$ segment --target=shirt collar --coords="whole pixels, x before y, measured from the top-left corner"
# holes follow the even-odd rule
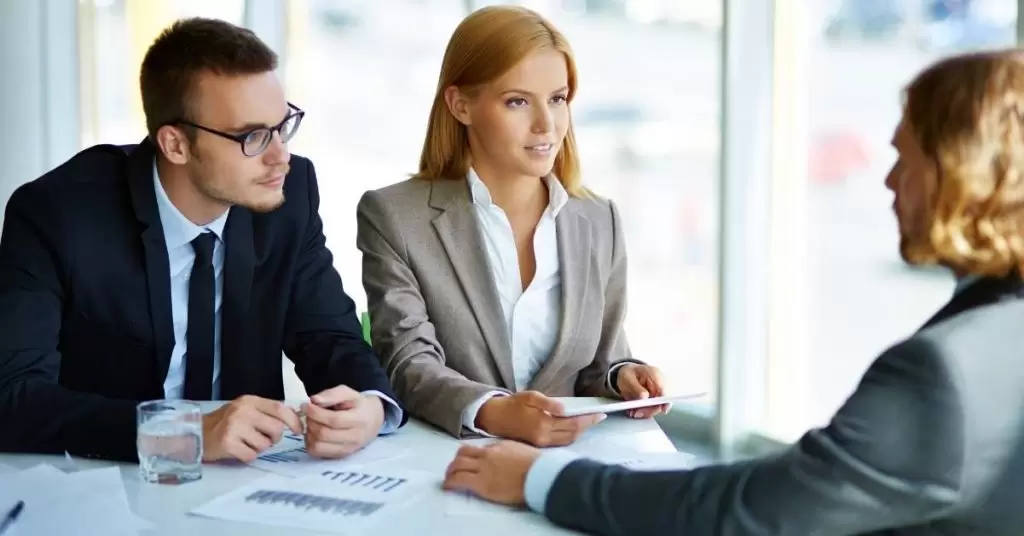
[[[560,211],[569,202],[569,195],[559,180],[553,174],[549,174],[543,177],[549,193],[549,201],[548,205],[552,213],[552,217],[556,217]],[[479,177],[475,170],[471,167],[467,175],[467,180],[470,188],[472,203],[484,206],[489,206],[493,204],[492,198],[486,185]]]
[[[198,236],[207,230],[212,232],[223,242],[223,233],[228,215],[227,211],[215,220],[204,226],[199,226],[188,220],[170,200],[161,183],[155,159],[152,170],[158,210],[165,237],[166,246],[170,249],[176,248],[190,243]]]

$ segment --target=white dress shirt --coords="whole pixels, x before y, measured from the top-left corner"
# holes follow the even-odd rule
[[[174,335],[175,341],[167,374],[164,383],[165,399],[178,399],[183,396],[185,373],[186,336],[188,320],[189,281],[195,257],[191,242],[203,232],[213,232],[216,236],[213,255],[215,283],[215,300],[214,311],[215,325],[212,400],[220,400],[221,342],[221,314],[224,258],[225,248],[223,233],[228,214],[227,212],[206,226],[198,226],[185,217],[170,200],[159,179],[157,170],[154,163],[154,188],[156,193],[157,205],[167,249],[170,272],[170,292]]]
[[[225,245],[223,233],[228,215],[228,211],[204,227],[198,226],[185,217],[169,198],[160,181],[157,167],[154,160],[153,171],[154,187],[159,215],[163,229],[170,270],[170,291],[175,342],[163,387],[166,399],[180,399],[184,392],[186,341],[188,318],[189,280],[195,258],[195,254],[191,242],[203,232],[213,232],[216,236],[213,255],[215,282],[215,295],[214,316],[215,320],[212,400],[220,400],[221,345],[221,314]],[[384,403],[385,422],[380,433],[385,434],[398,430],[403,415],[397,403],[382,393],[372,390],[362,392],[379,397]]]
[[[516,392],[525,390],[534,376],[547,361],[555,345],[559,331],[562,307],[562,286],[557,239],[556,217],[569,201],[569,196],[560,181],[551,176],[544,177],[549,193],[548,205],[535,228],[533,243],[536,266],[535,276],[523,291],[517,248],[513,231],[505,212],[498,205],[494,204],[488,189],[472,168],[467,177],[474,209],[481,229],[486,252],[501,304],[506,331],[509,336]],[[492,397],[506,394],[498,390],[489,392],[466,407],[462,415],[462,424],[473,432],[488,435],[475,426],[476,416],[483,404]]]

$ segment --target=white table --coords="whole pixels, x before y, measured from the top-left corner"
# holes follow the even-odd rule
[[[434,427],[412,420],[395,435],[382,439],[414,450],[400,460],[404,468],[425,470],[437,475],[437,488],[411,504],[400,518],[375,530],[375,536],[395,534],[427,535],[434,534],[457,535],[512,535],[569,534],[574,533],[555,526],[542,517],[527,511],[518,511],[486,503],[479,515],[455,515],[451,508],[453,497],[439,488],[444,472],[461,443]],[[189,511],[227,492],[265,476],[265,472],[243,465],[205,464],[202,480],[178,486],[142,483],[138,476],[138,465],[119,464],[125,488],[133,511],[156,525],[158,530],[144,534],[202,536],[244,536],[325,534],[294,529],[224,521],[189,515]],[[671,452],[676,449],[654,420],[634,420],[611,414],[606,420],[585,433],[581,440],[613,439],[614,443],[645,452]],[[85,469],[110,466],[112,462],[39,455],[1,454],[0,463],[22,469],[45,463],[64,469]]]

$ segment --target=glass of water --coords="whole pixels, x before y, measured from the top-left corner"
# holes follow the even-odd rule
[[[196,403],[180,400],[159,400],[140,403],[137,407],[137,449],[140,466],[140,476],[144,482],[167,484],[179,484],[199,480],[202,475],[202,464],[203,448],[201,407]]]

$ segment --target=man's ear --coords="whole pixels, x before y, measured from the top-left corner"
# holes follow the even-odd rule
[[[167,160],[172,163],[179,165],[185,164],[192,158],[191,151],[192,147],[189,139],[184,131],[176,126],[166,125],[156,131],[156,139],[152,141],[154,142]]]

